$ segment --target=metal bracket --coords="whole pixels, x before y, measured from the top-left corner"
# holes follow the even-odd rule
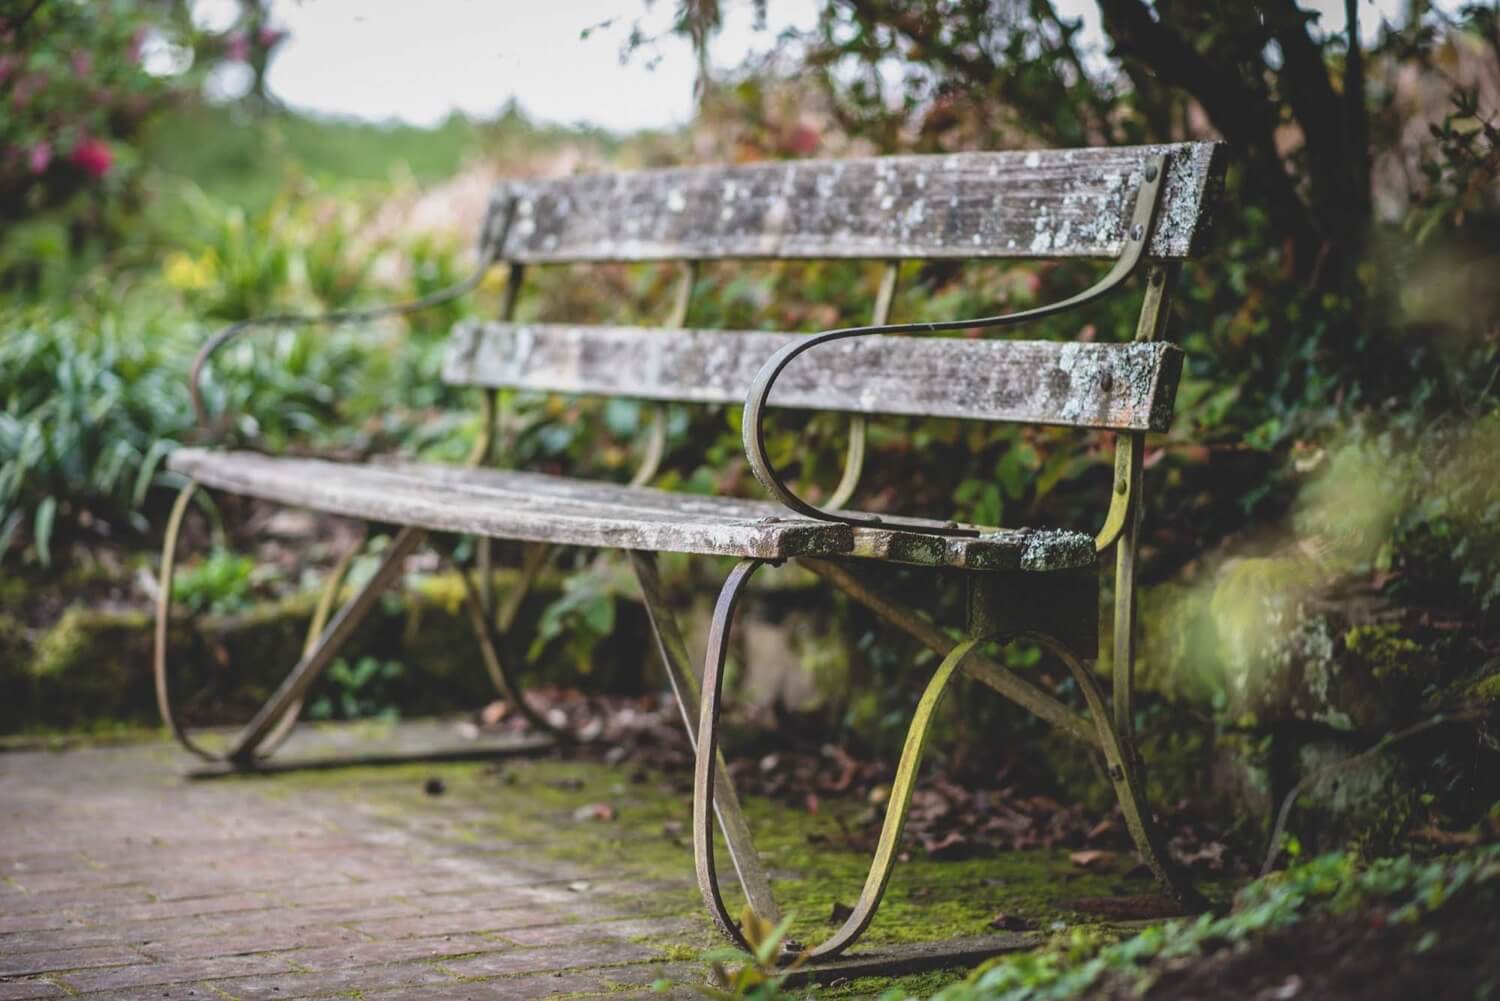
[[[792,341],[772,355],[755,376],[747,394],[742,423],[743,446],[755,476],[775,499],[791,510],[810,518],[859,526],[903,527],[928,534],[974,537],[982,534],[979,528],[934,525],[925,520],[832,511],[808,503],[792,492],[776,471],[766,450],[764,418],[772,388],[783,371],[796,357],[820,345],[857,336],[934,332],[1015,326],[1074,309],[1110,293],[1126,281],[1145,260],[1165,179],[1166,157],[1158,154],[1146,162],[1123,249],[1110,271],[1094,285],[1066,299],[1019,312],[979,318],[941,322],[873,325],[828,331]]]

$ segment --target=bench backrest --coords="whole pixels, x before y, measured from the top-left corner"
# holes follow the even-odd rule
[[[514,199],[515,211],[500,257],[515,264],[777,258],[954,259],[1112,257],[1120,254],[1147,158],[1164,153],[1169,158],[1148,256],[1157,260],[1183,259],[1201,249],[1224,163],[1219,143],[1177,145],[780,162],[504,182],[494,194],[497,204]],[[913,414],[1137,430],[1163,429],[1169,419],[1181,354],[1167,344],[1068,343],[888,336],[827,345],[797,359],[774,390],[772,405],[870,413]],[[443,375],[452,383],[688,402],[740,403],[757,368],[790,338],[788,334],[539,324],[486,323],[463,326],[453,340]]]

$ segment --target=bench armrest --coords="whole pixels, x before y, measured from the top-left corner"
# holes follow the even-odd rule
[[[211,422],[202,394],[202,374],[214,355],[226,346],[250,330],[319,324],[332,326],[394,316],[410,315],[459,298],[476,288],[490,268],[499,260],[515,211],[515,199],[492,203],[482,229],[476,270],[458,283],[412,301],[364,309],[331,311],[319,314],[274,314],[238,321],[218,331],[204,342],[195,355],[188,376],[190,398],[199,435],[210,440],[223,432],[226,415],[220,415],[217,422]]]
[[[806,517],[860,526],[905,527],[930,534],[980,536],[979,529],[958,526],[934,527],[932,521],[859,513],[834,512],[811,504],[794,494],[778,475],[767,454],[764,437],[765,411],[776,380],[796,357],[820,345],[849,338],[889,334],[930,333],[954,330],[1016,326],[1079,307],[1112,292],[1138,269],[1149,245],[1165,172],[1166,157],[1157,156],[1148,161],[1137,196],[1124,248],[1107,274],[1090,287],[1066,299],[1013,313],[965,320],[852,327],[822,332],[787,344],[770,357],[754,377],[747,393],[741,429],[744,449],[753,472],[772,497],[791,510]]]

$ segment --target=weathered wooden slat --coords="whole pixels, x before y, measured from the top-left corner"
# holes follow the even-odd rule
[[[1118,256],[1145,159],[1164,152],[1170,159],[1163,200],[1149,254],[1161,258],[1181,258],[1199,252],[1224,170],[1223,146],[1214,142],[1170,145],[773,162],[577,176],[544,180],[508,180],[497,187],[492,206],[516,198],[516,214],[502,257],[515,263],[750,258],[1045,258]]]
[[[914,532],[862,529],[789,515],[778,504],[689,494],[541,474],[401,461],[351,465],[315,459],[185,448],[170,455],[169,467],[208,486],[272,501],[370,520],[413,525],[428,529],[559,544],[781,559],[798,556],[852,556],[923,565],[965,567],[970,569],[1043,571],[1093,565],[1095,557],[1089,538],[1078,533],[1023,529],[998,531],[976,538],[947,538]]]
[[[674,512],[673,500],[700,501],[704,499],[652,490],[662,501],[654,509],[621,503],[628,488],[600,482],[593,502],[567,494],[586,482],[534,474],[515,474],[508,491],[465,482],[462,469],[436,465],[411,467],[344,464],[312,459],[266,456],[255,453],[182,449],[170,456],[169,466],[209,486],[283,503],[365,519],[419,526],[423,528],[538,542],[779,559],[808,553],[837,554],[849,549],[849,531],[840,525],[797,519],[763,521],[738,500],[723,514],[702,505]],[[761,504],[767,517],[775,519],[778,506]]]
[[[794,360],[777,383],[770,402],[782,407],[887,414],[923,415],[1128,430],[1165,430],[1169,423],[1182,356],[1180,349],[1164,342],[1091,343],[979,340],[933,337],[878,336],[828,343]],[[740,404],[757,369],[780,347],[800,334],[489,323],[459,327],[451,340],[443,376],[452,383],[583,394],[719,404]]]

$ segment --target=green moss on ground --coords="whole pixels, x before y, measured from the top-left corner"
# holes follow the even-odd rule
[[[265,795],[294,798],[315,787],[358,804],[360,810],[407,826],[419,815],[424,835],[477,850],[561,863],[563,869],[604,874],[579,891],[640,916],[687,917],[697,922],[692,933],[645,939],[663,962],[684,963],[722,944],[711,928],[692,878],[688,776],[548,758],[491,764],[467,763],[288,774],[265,784]],[[996,913],[1004,913],[1048,934],[1086,925],[1113,939],[1108,921],[1069,906],[1082,898],[1158,893],[1149,875],[1128,872],[1132,859],[1121,856],[1115,869],[1092,871],[1075,866],[1064,849],[1037,849],[959,861],[933,860],[917,852],[898,864],[882,906],[863,942],[876,946],[987,934]],[[824,801],[818,815],[752,796],[744,805],[783,909],[794,918],[789,936],[811,944],[834,931],[833,901],[848,905],[856,900],[869,863],[869,851],[849,848],[844,830],[865,805]],[[895,985],[912,992],[932,990],[938,982],[930,974],[892,981],[845,984],[818,997],[869,997]],[[442,796],[425,795],[422,787],[432,776],[441,778],[447,790]],[[1215,896],[1227,898],[1229,887],[1221,883],[1207,888]],[[737,913],[742,899],[730,888],[728,905]],[[720,849],[720,872],[733,873],[727,855]],[[962,975],[948,972],[945,983]]]

